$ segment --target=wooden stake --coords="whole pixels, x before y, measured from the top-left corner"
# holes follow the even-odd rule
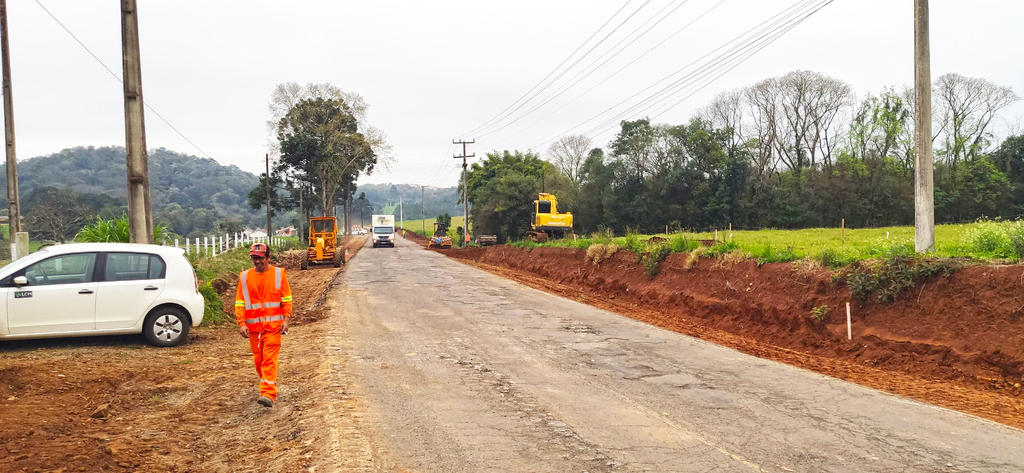
[[[844,217],[841,221],[841,231],[842,239],[841,246],[845,246],[845,220]]]
[[[851,315],[851,311],[850,304],[848,301],[846,304],[847,321],[848,335],[848,340],[852,340],[852,332]]]

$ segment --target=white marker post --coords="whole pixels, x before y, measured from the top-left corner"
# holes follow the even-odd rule
[[[850,304],[848,301],[846,304],[847,321],[848,335],[848,340],[852,340],[852,332],[851,315],[851,311]]]

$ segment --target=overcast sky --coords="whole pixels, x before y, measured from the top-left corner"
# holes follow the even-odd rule
[[[458,178],[452,138],[477,139],[468,151],[480,157],[494,149],[546,150],[550,140],[566,132],[591,132],[596,144],[604,147],[615,132],[615,125],[600,126],[663,85],[630,98],[789,7],[806,2],[794,0],[470,1],[287,1],[139,0],[144,99],[194,146],[147,109],[146,116],[148,148],[164,147],[260,173],[267,148],[268,101],[275,84],[325,82],[362,95],[369,104],[369,123],[386,131],[397,158],[389,170],[379,169],[359,181],[453,186]],[[53,153],[69,147],[125,145],[122,85],[45,12],[40,2],[120,78],[121,74],[120,14],[118,1],[20,0],[7,2],[18,157],[22,159]],[[651,116],[657,122],[684,123],[717,93],[799,69],[817,71],[848,82],[859,96],[913,82],[913,0],[835,0],[756,54],[710,83],[711,76],[667,102],[634,111],[627,119]],[[932,79],[948,71],[987,79],[1024,95],[1024,43],[1019,25],[1024,24],[1024,3],[1019,0],[931,0]],[[570,64],[620,24],[618,29],[537,99],[556,92],[582,69],[582,80],[518,121],[507,123],[540,103],[532,101],[492,128],[474,131],[515,102],[596,33]],[[1024,111],[1020,101],[1005,113],[996,133],[1017,129]],[[638,38],[597,70],[584,69],[607,51],[615,51]]]

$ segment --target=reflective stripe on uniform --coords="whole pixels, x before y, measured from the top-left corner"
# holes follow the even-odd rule
[[[263,322],[268,322],[284,320],[284,316],[269,316],[263,317]]]
[[[245,319],[246,323],[247,324],[251,324],[260,323],[264,320],[263,319],[262,317],[259,317],[255,318],[249,318]]]
[[[281,307],[281,303],[279,302],[267,302],[262,304],[263,309],[264,308],[274,308]]]
[[[260,303],[254,303],[256,304],[251,304],[247,306],[247,309],[259,309],[264,307],[264,304]]]
[[[264,383],[270,384],[272,385],[276,385],[276,382],[263,379],[261,379],[261,382]]]
[[[282,269],[279,267],[275,267],[275,287],[276,291],[281,289],[282,281]]]
[[[249,295],[249,291],[247,285],[247,270],[243,270],[240,274],[240,283],[243,290],[243,296],[244,300],[243,303],[246,310],[252,309],[251,301]]]
[[[287,296],[285,296],[282,298],[282,302],[292,302],[292,300],[293,300],[291,295]]]
[[[235,306],[243,306],[244,308],[244,301],[235,301]]]

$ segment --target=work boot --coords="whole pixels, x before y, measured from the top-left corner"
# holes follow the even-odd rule
[[[264,396],[262,396],[258,398],[257,403],[261,405],[270,408],[268,407],[273,407],[273,400],[268,397]]]

